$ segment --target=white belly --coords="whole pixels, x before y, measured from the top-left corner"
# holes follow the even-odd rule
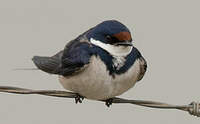
[[[139,73],[140,71],[139,60],[136,60],[134,64],[126,73],[126,74],[117,75],[113,78],[106,69],[105,65],[100,59],[96,57],[92,57],[89,66],[82,72],[77,74],[77,75],[65,77],[61,76],[59,76],[59,80],[64,88],[71,91],[78,93],[83,96],[89,99],[99,100],[103,100],[114,97],[120,95],[125,92],[129,89],[134,86],[138,78]]]

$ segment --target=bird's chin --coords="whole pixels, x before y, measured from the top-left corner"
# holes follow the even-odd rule
[[[134,46],[118,46],[115,50],[114,54],[115,52],[116,54],[116,55],[120,56],[124,56],[128,55],[131,51],[133,47]]]

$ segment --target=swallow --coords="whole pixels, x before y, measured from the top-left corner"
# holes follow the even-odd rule
[[[65,48],[56,54],[50,57],[42,56],[34,56],[32,60],[38,69],[48,73],[58,75],[59,81],[63,87],[67,90],[72,91],[78,94],[75,99],[76,103],[80,102],[81,103],[84,98],[95,100],[101,100],[106,101],[105,104],[109,107],[112,103],[113,98],[122,94],[131,88],[139,81],[143,78],[147,68],[147,64],[144,58],[141,54],[135,46],[134,48],[133,42],[130,31],[125,25],[120,22],[116,20],[108,20],[103,22],[88,30],[74,39],[70,41],[66,44]]]

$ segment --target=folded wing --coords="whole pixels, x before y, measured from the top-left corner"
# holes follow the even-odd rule
[[[45,72],[52,74],[56,74],[66,76],[71,75],[82,70],[83,69],[89,64],[90,58],[89,44],[88,43],[72,42],[68,44],[63,51],[61,51],[55,55],[51,57],[34,56],[32,60],[37,67],[39,69]]]

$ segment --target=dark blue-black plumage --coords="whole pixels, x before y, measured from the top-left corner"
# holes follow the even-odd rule
[[[118,67],[113,66],[114,64],[112,60],[113,60],[113,56],[106,51],[99,47],[85,42],[79,42],[75,40],[71,42],[73,43],[68,44],[65,49],[63,54],[62,61],[62,72],[59,73],[65,76],[72,73],[73,72],[77,71],[76,68],[80,68],[87,64],[89,64],[90,60],[91,57],[94,56],[99,57],[106,66],[107,70],[108,70],[110,75],[121,74],[126,72],[134,63],[137,59],[142,57],[139,51],[138,51],[134,46],[130,54],[125,57],[125,61],[126,60],[124,65],[118,69],[116,68]],[[64,69],[67,68],[67,71]],[[69,70],[71,71],[68,71]]]
[[[101,23],[96,26],[95,27],[95,28],[90,29],[86,36],[88,39],[95,38],[93,39],[98,40],[102,42],[107,43],[106,40],[107,42],[106,37],[107,35],[111,36],[115,34],[117,34],[121,32],[128,32],[130,33],[129,29],[123,24],[118,21],[114,20],[107,20],[109,21],[105,21]]]
[[[108,20],[110,21],[105,21],[90,29],[67,44],[64,50],[52,57],[42,57],[36,56],[32,59],[38,68],[46,72],[53,74],[57,74],[65,76],[73,75],[75,72],[79,72],[84,66],[90,63],[90,58],[93,56],[99,57],[105,65],[110,75],[119,75],[124,73],[130,69],[130,68],[134,63],[137,59],[143,58],[139,51],[134,47],[133,47],[131,53],[126,56],[125,57],[125,62],[123,66],[119,68],[115,67],[113,61],[113,56],[109,53],[103,49],[98,46],[96,46],[90,42],[90,39],[93,38],[102,42],[107,43],[105,39],[107,35],[111,35],[116,34],[122,32],[130,32],[128,28],[126,26],[119,22],[114,20]]]

